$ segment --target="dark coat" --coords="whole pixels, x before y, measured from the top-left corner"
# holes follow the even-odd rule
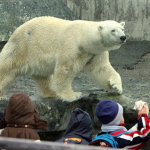
[[[4,115],[3,117],[0,121],[0,129],[4,128],[4,129],[1,134],[2,137],[6,137],[19,138],[28,139],[39,140],[40,138],[36,131],[33,129],[46,129],[47,127],[47,122],[41,119],[39,116],[35,105],[32,101],[29,96],[23,93],[16,93],[12,95],[5,109]]]
[[[88,145],[90,141],[91,143],[92,138],[92,134],[93,130],[92,126],[92,122],[91,118],[88,113],[78,108],[76,108],[73,112],[69,123],[64,135],[61,139],[56,141],[57,142],[61,142],[66,144],[68,143],[77,144],[81,144]]]
[[[4,114],[0,111],[0,121],[2,119]]]

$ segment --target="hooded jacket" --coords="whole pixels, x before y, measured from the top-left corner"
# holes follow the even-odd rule
[[[2,119],[0,121],[0,129],[4,128],[4,129],[1,134],[2,137],[6,137],[19,138],[28,139],[39,140],[40,138],[36,131],[33,129],[46,129],[47,127],[47,122],[43,120],[39,117],[38,112],[35,105],[32,101],[29,96],[23,93],[16,93],[11,96],[9,101],[5,109],[4,115]]]
[[[91,118],[88,113],[78,108],[76,108],[72,113],[72,115],[70,121],[66,130],[63,137],[55,142],[63,142],[65,144],[69,143],[69,144],[73,143],[71,144],[81,144],[88,145],[90,141],[91,143],[92,137],[92,133],[93,131]]]

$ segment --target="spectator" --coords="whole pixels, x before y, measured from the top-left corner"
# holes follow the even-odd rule
[[[80,144],[87,145],[91,142],[92,138],[92,133],[93,131],[91,118],[87,112],[82,110],[83,109],[76,108],[72,113],[72,115],[69,123],[64,135],[60,140],[56,141],[57,142],[61,142],[65,144]]]
[[[43,120],[38,116],[38,112],[36,109],[35,105],[31,100],[28,95],[27,95],[23,93],[14,93],[10,98],[10,99],[5,109],[4,115],[2,119],[0,121],[0,129],[4,128],[4,129],[1,134],[2,137],[20,138],[24,139],[39,140],[40,140],[40,138],[38,134],[34,129],[46,129],[47,127],[47,122]]]
[[[139,110],[138,115],[137,122],[137,126],[135,126],[131,129],[128,132],[124,125],[123,109],[122,106],[120,104],[110,100],[102,100],[97,104],[95,113],[98,119],[102,125],[101,130],[101,131],[98,135],[100,136],[99,137],[104,134],[108,133],[114,136],[114,140],[117,142],[118,148],[138,149],[142,147],[142,146],[146,144],[150,138],[150,120],[148,117],[148,108],[147,104],[143,106],[141,110]],[[99,140],[96,138],[94,138],[92,142],[88,145],[91,145],[103,147],[109,147],[110,145],[104,141],[103,142]]]

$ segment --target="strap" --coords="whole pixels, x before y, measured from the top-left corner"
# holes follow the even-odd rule
[[[7,127],[13,127],[20,128],[18,127],[23,128],[36,128],[34,126],[30,125],[26,125],[14,124],[7,124]]]

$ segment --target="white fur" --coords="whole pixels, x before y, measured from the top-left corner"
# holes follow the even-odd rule
[[[4,94],[11,84],[18,76],[25,75],[30,75],[33,79],[39,89],[40,95],[43,97],[57,97],[63,100],[70,101],[76,100],[81,97],[81,92],[75,92],[72,90],[71,83],[75,76],[80,70],[85,69],[92,78],[103,88],[107,90],[114,91],[120,94],[122,93],[122,85],[120,76],[114,69],[111,65],[109,61],[109,56],[108,51],[112,50],[117,49],[123,44],[120,39],[121,36],[125,36],[123,29],[124,29],[125,22],[119,23],[112,21],[104,21],[100,22],[86,21],[79,20],[73,21],[65,20],[52,17],[39,17],[31,20],[18,27],[16,31],[12,35],[0,54],[0,97],[3,98]]]

